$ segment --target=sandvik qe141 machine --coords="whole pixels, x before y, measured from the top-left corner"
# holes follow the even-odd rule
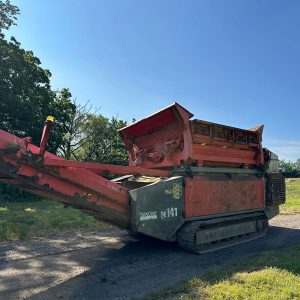
[[[45,124],[40,147],[33,145],[30,138],[19,138],[0,129],[0,182],[10,184],[35,194],[67,204],[99,219],[125,229],[134,234],[141,234],[167,241],[177,241],[182,248],[199,253],[203,253],[248,241],[265,235],[268,228],[268,220],[278,214],[280,204],[285,203],[285,179],[279,172],[278,157],[269,150],[262,147],[262,139],[263,125],[246,130],[190,118],[194,116],[179,104],[175,103],[152,115],[124,128],[119,131],[129,155],[129,166],[124,166],[65,160],[55,155],[45,151],[53,118],[48,118]],[[115,175],[115,179],[109,180],[102,176]]]

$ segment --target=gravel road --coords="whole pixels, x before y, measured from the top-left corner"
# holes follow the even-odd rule
[[[266,237],[244,244],[203,255],[197,255],[185,252],[173,244],[153,240],[139,241],[129,236],[126,231],[114,230],[86,235],[66,235],[45,239],[36,239],[24,242],[0,244],[0,299],[124,299],[141,298],[145,293],[162,289],[180,280],[186,279],[221,265],[228,265],[239,260],[256,254],[264,250],[272,250],[293,245],[300,244],[300,215],[280,215],[272,220],[270,231]]]

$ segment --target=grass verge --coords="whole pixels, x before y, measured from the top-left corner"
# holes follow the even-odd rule
[[[161,292],[149,294],[142,299],[146,300],[179,299],[184,300],[201,299],[224,300],[240,300],[247,299],[264,300],[279,299],[283,300],[292,299],[300,299],[300,246],[296,246],[291,248],[264,253],[231,266],[213,270],[203,275],[195,277],[190,280],[179,283]]]
[[[284,214],[295,213],[300,213],[300,178],[294,178],[296,179],[288,178],[290,179],[286,179],[286,202],[285,204],[280,206],[280,212]]]
[[[66,208],[61,204],[53,201],[41,200],[42,201],[30,202],[21,202],[9,203],[0,202],[0,242],[7,241],[23,240],[31,237],[46,236],[63,233],[64,232],[77,232],[98,231],[110,228],[110,226],[96,220],[92,217],[84,214],[78,210],[71,208]]]

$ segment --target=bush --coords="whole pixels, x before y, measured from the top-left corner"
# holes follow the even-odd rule
[[[17,188],[17,187],[5,184],[0,184],[0,202],[34,202],[42,199],[40,198],[42,197],[34,195]]]

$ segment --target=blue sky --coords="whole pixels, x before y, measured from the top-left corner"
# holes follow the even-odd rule
[[[17,26],[10,31],[22,44],[25,49],[32,50],[41,59],[43,66],[50,69],[53,75],[52,84],[54,88],[68,87],[79,102],[84,103],[88,100],[106,116],[117,116],[128,121],[146,116],[175,101],[187,108],[199,119],[245,128],[249,128],[259,124],[265,124],[264,144],[284,159],[293,161],[300,157],[300,1],[294,0],[269,1],[265,0],[217,0],[187,0],[183,1],[153,0],[97,0],[50,0],[12,0],[21,10]]]

